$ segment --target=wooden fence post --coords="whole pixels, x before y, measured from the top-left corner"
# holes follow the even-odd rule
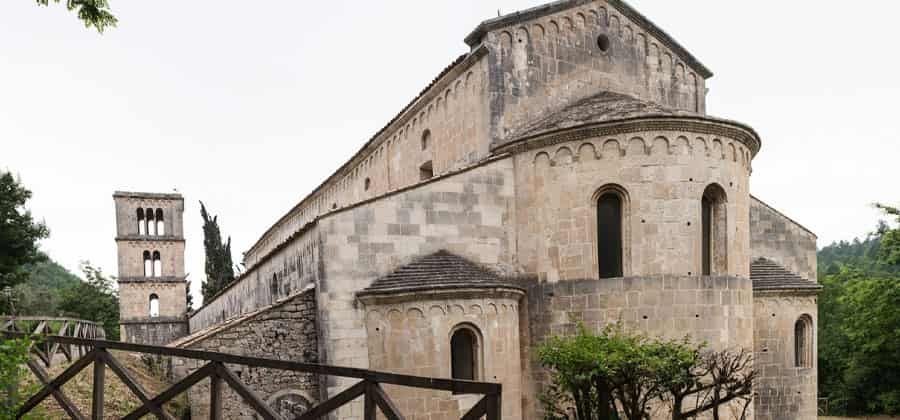
[[[217,374],[210,375],[210,401],[209,416],[210,420],[222,420],[222,378]]]
[[[96,356],[93,361],[93,386],[92,409],[92,420],[103,420],[104,400],[105,378],[105,358],[99,353],[97,358]],[[107,350],[99,349],[100,352],[104,352]]]
[[[364,420],[375,420],[377,415],[377,411],[376,404],[373,393],[374,390],[371,382],[367,382],[364,397]]]

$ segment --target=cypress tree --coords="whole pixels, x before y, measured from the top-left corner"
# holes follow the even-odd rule
[[[229,237],[226,242],[222,241],[220,229],[217,220],[217,216],[210,217],[201,200],[201,215],[203,219],[204,244],[206,259],[205,267],[206,281],[201,285],[203,298],[205,303],[234,280],[234,272],[231,254],[231,238]]]

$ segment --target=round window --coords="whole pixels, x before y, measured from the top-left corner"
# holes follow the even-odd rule
[[[604,34],[602,34],[598,36],[597,41],[597,45],[600,50],[604,52],[608,51],[610,47],[610,40],[608,36]]]

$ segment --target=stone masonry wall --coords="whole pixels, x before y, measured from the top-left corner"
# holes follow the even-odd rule
[[[117,238],[140,237],[137,220],[137,208],[152,209],[158,209],[163,210],[164,233],[163,237],[176,238],[183,238],[183,198],[178,194],[132,193],[117,192],[114,196],[116,207]]]
[[[523,331],[523,363],[527,369],[524,386],[526,395],[525,418],[540,418],[541,411],[536,397],[550,381],[549,375],[536,361],[534,349],[551,336],[572,334],[579,321],[592,331],[599,331],[608,324],[621,321],[627,330],[674,339],[689,335],[698,342],[706,341],[712,349],[740,347],[751,349],[753,345],[753,295],[751,282],[748,278],[726,277],[671,276],[650,276],[607,279],[562,281],[557,283],[531,283],[527,290],[527,315],[528,329]],[[670,414],[659,412],[652,418],[669,418]]]
[[[184,318],[167,318],[155,318],[138,321],[122,321],[120,324],[120,340],[126,342],[162,346],[188,334],[188,329],[187,324]]]
[[[797,223],[756,198],[752,197],[750,206],[751,248],[752,258],[764,257],[772,260],[802,277],[812,281],[817,281],[817,254],[816,235]]]
[[[144,268],[143,251],[149,251],[151,255],[156,251],[160,252],[161,262],[161,275],[156,277],[183,279],[185,275],[184,268],[184,255],[185,243],[183,239],[155,239],[153,240],[124,240],[117,241],[118,261],[118,274],[120,279],[126,279],[144,277]]]
[[[318,338],[317,334],[315,289],[309,289],[244,320],[216,331],[203,333],[199,338],[189,338],[178,347],[248,356],[312,363],[318,362]],[[262,368],[253,368],[237,365],[227,365],[245,384],[285,418],[290,418],[301,413],[320,400],[318,379],[317,375]],[[223,418],[234,419],[256,419],[255,412],[226,384],[223,394]],[[189,392],[192,418],[207,418],[209,403],[209,379],[193,386]],[[175,359],[175,370],[181,376],[201,365],[195,360]]]
[[[195,332],[234,317],[254,311],[283,299],[312,284],[316,284],[321,275],[322,263],[320,256],[321,242],[316,229],[313,225],[299,237],[295,238],[264,261],[250,270],[191,315],[190,320],[190,330]]]
[[[799,294],[764,292],[754,296],[754,363],[759,376],[756,382],[755,415],[756,420],[815,420],[817,416],[817,332],[818,324],[816,294]],[[794,329],[796,321],[805,314],[812,318],[812,336],[813,349],[812,366],[803,368],[795,367],[794,340]]]
[[[186,282],[119,282],[120,314],[120,320],[125,321],[141,320],[150,318],[150,294],[156,294],[159,299],[159,317],[176,317],[184,321],[184,316],[186,312],[186,301],[185,296]]]
[[[355,296],[356,292],[370,285],[372,281],[416,257],[444,249],[478,263],[506,272],[513,266],[509,252],[513,239],[511,225],[514,192],[512,159],[502,159],[490,162],[369,202],[324,216],[319,222],[319,228],[324,239],[325,276],[320,280],[318,302],[324,363],[365,368],[369,366],[364,311]],[[333,395],[349,385],[352,381],[329,378],[326,394]],[[356,404],[340,410],[337,418],[358,418],[360,407]]]
[[[487,95],[487,61],[479,54],[472,54],[463,62],[456,65],[440,78],[394,121],[318,189],[300,203],[273,226],[245,255],[244,263],[249,267],[254,266],[269,252],[318,216],[400,188],[404,188],[421,182],[419,167],[430,161],[435,175],[456,170],[485,158],[489,153]],[[422,140],[425,130],[431,134],[427,147],[423,147]],[[367,190],[366,179],[370,181]]]
[[[749,277],[749,197],[750,151],[739,141],[687,132],[640,132],[613,137],[608,136],[557,142],[550,137],[551,146],[540,147],[516,154],[518,232],[516,257],[527,273],[551,282],[569,279],[598,278],[598,257],[596,201],[604,187],[614,186],[625,195],[623,206],[623,263],[625,275],[695,275],[701,272],[701,202],[704,190],[715,183],[725,191],[726,199],[727,271],[712,273]]]
[[[621,93],[677,109],[705,113],[705,81],[662,43],[605,2],[599,0],[490,32],[483,41],[490,46],[492,138],[496,141],[506,139],[506,134],[523,124],[534,120],[573,101],[604,91]],[[601,35],[608,37],[609,47],[607,51],[600,50],[597,39]]]
[[[451,337],[457,327],[466,326],[478,332],[479,371],[475,380],[501,383],[503,388],[502,413],[504,419],[521,419],[521,378],[519,331],[519,308],[521,293],[500,292],[487,290],[469,290],[427,296],[423,294],[411,301],[366,303],[366,328],[370,365],[371,369],[422,376],[451,378]],[[448,392],[389,386],[385,389],[406,418],[426,418],[432,420],[458,420],[481,397],[474,395],[452,395]]]

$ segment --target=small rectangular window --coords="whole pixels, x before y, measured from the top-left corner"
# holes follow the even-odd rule
[[[432,161],[428,161],[421,166],[420,167],[420,180],[424,181],[433,177],[434,175]]]

